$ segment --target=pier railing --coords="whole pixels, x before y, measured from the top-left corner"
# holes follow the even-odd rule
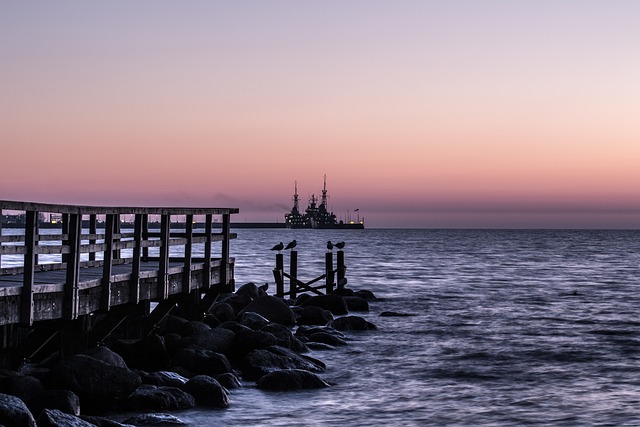
[[[232,291],[234,259],[229,257],[229,241],[236,236],[230,232],[230,215],[239,212],[234,208],[104,207],[48,204],[0,200],[0,325],[19,324],[31,325],[34,321],[57,319],[75,320],[80,316],[99,311],[106,312],[116,305],[136,304],[142,301],[162,301],[175,294],[188,294],[194,291],[205,292],[215,285],[226,291]],[[222,227],[213,232],[214,221],[222,219]],[[221,244],[219,256],[212,252],[215,243]]]

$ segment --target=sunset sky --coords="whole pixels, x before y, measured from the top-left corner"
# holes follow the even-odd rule
[[[0,199],[97,205],[239,207],[233,221],[283,221],[296,181],[304,208],[311,193],[319,194],[326,173],[330,207],[340,216],[359,208],[369,227],[578,228],[640,228],[640,1],[351,0],[219,1],[110,0],[104,1],[0,1]]]

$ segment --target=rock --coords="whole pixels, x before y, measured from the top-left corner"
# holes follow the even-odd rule
[[[161,335],[164,335],[168,333],[175,333],[179,334],[182,329],[184,324],[188,323],[188,320],[178,316],[171,315],[167,315],[159,322],[159,326]]]
[[[327,333],[342,339],[344,339],[347,337],[342,333],[333,328],[328,326],[301,326],[297,328],[295,335],[298,337],[304,337],[308,338],[310,335],[321,332]]]
[[[115,352],[104,346],[98,346],[84,351],[80,353],[101,361],[108,364],[125,368],[129,368],[128,367],[125,361],[120,355]]]
[[[233,344],[236,334],[230,330],[218,327],[204,331],[200,333],[182,339],[181,344],[182,348],[193,347],[200,347],[218,353],[226,353]]]
[[[313,306],[319,307],[330,311],[334,315],[344,315],[348,314],[348,308],[346,302],[342,296],[331,294],[323,295],[313,296],[301,304],[302,307]]]
[[[98,416],[94,416],[80,415],[80,418],[98,427],[131,427],[131,424],[125,424],[115,421],[102,417]]]
[[[252,330],[248,326],[242,325],[236,321],[228,321],[223,323],[218,327],[218,328],[230,330],[236,334],[241,331],[246,330]]]
[[[232,295],[230,296],[220,301],[220,302],[224,302],[230,305],[233,309],[236,315],[242,311],[252,300],[251,296],[245,295]]]
[[[239,358],[245,355],[252,350],[266,348],[277,344],[276,338],[273,334],[259,330],[252,330],[250,329],[246,331],[242,331],[236,334],[235,337],[232,353],[232,359]]]
[[[209,310],[208,313],[212,315],[221,323],[228,321],[235,320],[236,316],[236,313],[231,305],[225,302],[219,302],[212,305]]]
[[[210,314],[205,314],[202,319],[201,321],[206,324],[211,328],[215,328],[219,326],[222,322],[220,321],[214,316]]]
[[[240,314],[248,312],[253,312],[265,317],[268,321],[278,323],[287,326],[295,326],[295,315],[289,306],[280,298],[272,296],[262,296],[253,300],[244,308]]]
[[[56,409],[44,409],[37,420],[38,427],[95,427],[95,424],[88,422],[77,416],[65,413]]]
[[[151,385],[142,385],[131,394],[127,399],[127,405],[131,410],[140,411],[150,411],[179,410],[193,408],[196,404],[194,397],[182,390],[174,387],[159,387]]]
[[[266,296],[266,292],[253,283],[250,282],[243,285],[236,290],[235,295],[248,295],[251,299],[255,299],[259,297]]]
[[[50,389],[63,389],[70,390],[77,394],[81,401],[83,407],[88,406],[98,408],[105,408],[120,400],[124,399],[142,383],[139,375],[126,368],[111,365],[84,355],[74,355],[65,360],[59,362],[52,367],[46,381]]]
[[[298,325],[325,325],[334,319],[331,311],[315,306],[305,306],[294,311],[299,316],[296,321]]]
[[[304,293],[299,295],[298,295],[296,299],[294,300],[293,305],[296,306],[300,306],[312,296],[306,293]]]
[[[307,345],[309,349],[318,351],[331,350],[335,350],[335,347],[328,344],[316,342],[308,342]]]
[[[215,378],[221,385],[227,389],[242,388],[242,384],[236,375],[232,373],[226,373],[220,374],[215,376]]]
[[[141,375],[142,380],[144,384],[149,384],[157,386],[182,387],[189,379],[177,373],[169,371],[158,371],[151,373]]]
[[[174,356],[173,365],[181,367],[195,374],[215,375],[228,372],[231,372],[231,366],[227,357],[223,354],[200,348],[187,348],[180,351]]]
[[[288,348],[298,353],[303,353],[309,351],[305,344],[295,337],[289,328],[283,325],[276,323],[270,323],[261,329],[261,331],[268,332],[274,335],[276,339],[276,345]]]
[[[156,413],[154,414],[147,414],[137,415],[124,420],[124,423],[136,426],[144,426],[146,425],[153,426],[187,425],[187,423],[172,415],[163,413]]]
[[[308,371],[297,369],[291,370],[279,370],[268,373],[260,378],[257,382],[257,386],[259,389],[283,391],[320,388],[329,387],[329,384],[315,374]]]
[[[69,390],[47,390],[38,395],[34,395],[28,402],[29,409],[34,416],[39,416],[44,409],[58,410],[67,414],[79,416],[81,407],[79,398],[76,394]]]
[[[340,346],[347,345],[347,342],[343,339],[333,334],[326,332],[322,331],[318,332],[312,334],[308,336],[309,342],[315,342],[327,344],[333,346]]]
[[[355,296],[355,292],[352,290],[351,289],[342,287],[342,288],[339,287],[332,292],[333,294],[343,296],[343,297],[348,296]]]
[[[11,371],[4,371],[3,375],[0,379],[0,393],[8,394],[19,398],[23,401],[28,404],[29,400],[39,395],[44,392],[45,387],[41,381],[34,377],[28,375],[24,375]]]
[[[244,311],[239,314],[239,323],[242,325],[254,330],[259,330],[271,322],[261,315],[257,313],[249,311],[250,312]]]
[[[359,290],[354,292],[355,296],[365,299],[367,301],[372,301],[377,300],[377,297],[371,291],[367,290]]]
[[[199,375],[192,378],[184,385],[183,390],[190,394],[195,398],[197,405],[201,406],[221,408],[225,408],[229,406],[228,392],[217,380],[209,376],[203,375]]]
[[[202,333],[211,330],[210,326],[200,321],[189,321],[179,326],[177,333],[183,337],[188,337]]]
[[[415,316],[415,314],[405,313],[390,311],[385,311],[379,314],[380,317],[402,317]]]
[[[169,353],[167,346],[167,338],[156,334],[152,334],[142,339],[123,339],[115,341],[113,345],[113,350],[121,356],[129,368],[141,369],[148,372],[164,370],[168,368],[170,360]],[[167,334],[168,337],[174,336],[179,337],[177,334]],[[153,357],[148,356],[153,353]]]
[[[265,349],[254,350],[247,354],[243,360],[242,369],[242,373],[243,379],[250,381],[256,380],[266,374],[273,371],[283,369],[301,369],[313,372],[324,372],[325,368],[321,362],[301,356],[290,350],[283,347],[273,346]]]
[[[358,316],[346,316],[335,319],[329,325],[339,331],[371,330],[378,329],[375,325]]]
[[[356,296],[346,296],[342,298],[344,298],[347,305],[349,311],[369,312],[369,306],[368,302],[364,299],[360,297]]]
[[[15,396],[0,393],[0,425],[7,427],[37,427],[35,419],[23,401],[19,398]]]

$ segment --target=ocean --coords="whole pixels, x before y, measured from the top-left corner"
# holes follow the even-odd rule
[[[321,377],[331,384],[331,388],[294,392],[266,392],[246,381],[243,388],[230,390],[230,407],[223,410],[190,410],[173,414],[194,426],[320,426],[331,425],[358,426],[522,426],[605,426],[640,425],[640,245],[640,231],[522,230],[400,230],[396,229],[330,230],[237,229],[238,239],[231,241],[231,255],[236,258],[235,275],[237,287],[247,282],[269,283],[272,295],[275,253],[269,249],[278,242],[298,241],[299,278],[306,281],[322,274],[326,241],[346,241],[345,256],[349,288],[371,290],[380,299],[371,303],[370,313],[355,313],[377,325],[379,330],[346,334],[350,345],[329,351],[314,351],[310,354],[328,364]],[[404,317],[379,317],[384,310],[411,315]]]

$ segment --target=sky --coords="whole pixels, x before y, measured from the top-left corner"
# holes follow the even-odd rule
[[[640,2],[632,0],[501,0],[338,0],[190,1],[138,0],[29,2],[0,0],[0,199],[89,205],[231,207],[241,209],[232,221],[281,221],[291,206],[295,182],[304,208],[311,194],[319,195],[326,175],[330,209],[343,219],[358,209],[368,227],[471,228],[640,228],[640,25]]]

